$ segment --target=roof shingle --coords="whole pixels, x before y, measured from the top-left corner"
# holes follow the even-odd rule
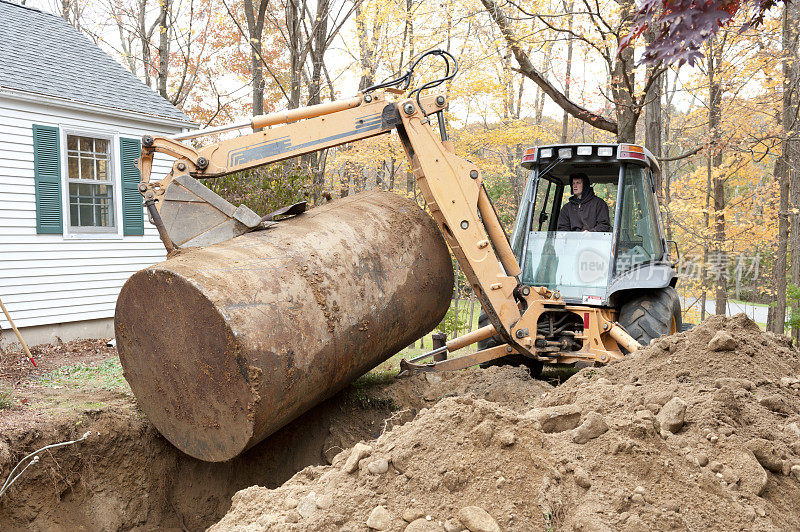
[[[0,71],[0,87],[160,117],[192,123],[183,113],[142,82],[60,17],[6,1],[0,0]]]

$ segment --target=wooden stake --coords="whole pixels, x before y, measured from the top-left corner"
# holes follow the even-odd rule
[[[21,334],[14,323],[10,315],[0,299],[0,306],[6,318],[11,325],[17,337],[30,361],[35,368],[37,365],[33,358],[31,353]]]

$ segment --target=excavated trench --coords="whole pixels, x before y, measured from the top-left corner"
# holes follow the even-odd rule
[[[31,466],[0,500],[0,530],[124,530],[149,529],[202,530],[220,519],[230,507],[232,494],[251,485],[277,487],[305,466],[323,463],[359,440],[376,437],[390,422],[410,420],[423,401],[408,394],[398,402],[402,394],[392,394],[385,386],[357,386],[349,388],[305,414],[268,439],[232,461],[223,463],[202,462],[183,454],[166,441],[129,400],[104,408],[84,411],[77,418],[42,421],[2,436],[8,444],[0,444],[0,471],[4,480],[13,466],[26,454],[49,444],[75,439],[90,430],[91,434],[85,441],[43,453],[39,462]]]
[[[275,489],[303,468],[332,461],[336,454],[362,440],[370,440],[396,425],[412,420],[418,412],[448,396],[470,393],[498,402],[522,402],[551,388],[548,384],[530,378],[525,369],[508,367],[443,374],[418,375],[380,383],[363,378],[232,461],[220,463],[203,462],[181,453],[161,436],[127,394],[89,398],[106,406],[77,411],[73,417],[41,415],[32,423],[4,423],[15,428],[0,431],[0,476],[5,479],[14,465],[26,454],[49,444],[75,439],[90,430],[91,434],[85,441],[42,453],[40,462],[32,465],[0,500],[0,530],[202,530],[221,519],[231,507],[231,498],[237,491],[255,484]]]

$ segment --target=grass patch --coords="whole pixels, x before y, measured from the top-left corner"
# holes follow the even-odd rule
[[[728,302],[747,306],[756,307],[769,308],[769,304],[756,303],[748,301],[741,300],[729,298]]]
[[[363,375],[354,381],[350,386],[354,388],[368,388],[377,385],[382,385],[387,384],[394,380],[397,374],[397,371],[376,371],[377,367],[370,372]]]
[[[378,397],[374,396],[369,393],[373,387],[386,385],[392,381],[397,376],[397,371],[376,371],[377,368],[363,375],[351,383],[347,393],[347,400],[352,403],[359,405],[362,409],[387,409],[394,411],[399,408],[393,399],[389,397]]]
[[[130,393],[130,389],[122,374],[122,367],[118,357],[113,357],[95,365],[77,364],[60,368],[41,376],[38,381],[42,386],[55,388],[64,387],[87,389],[102,389]]]
[[[13,398],[13,389],[4,387],[0,387],[0,410],[10,409],[14,406],[15,402]]]

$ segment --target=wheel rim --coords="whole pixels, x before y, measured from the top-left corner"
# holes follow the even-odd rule
[[[677,331],[677,322],[675,317],[674,315],[671,319],[670,328],[669,334],[671,335],[676,333]]]

